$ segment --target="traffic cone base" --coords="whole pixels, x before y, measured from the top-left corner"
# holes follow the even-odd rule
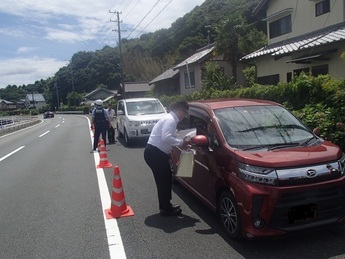
[[[111,209],[107,209],[105,210],[106,218],[109,219],[125,217],[133,216],[134,214],[134,213],[130,206],[126,206],[126,208],[125,210],[120,212],[115,212],[114,214]]]
[[[130,206],[127,206],[126,203],[120,175],[119,167],[115,165],[114,172],[113,185],[111,197],[111,205],[110,209],[106,209],[105,212],[106,218],[108,219],[124,217],[132,216],[135,214],[134,213]]]

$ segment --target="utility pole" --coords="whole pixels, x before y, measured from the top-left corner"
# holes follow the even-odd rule
[[[74,107],[76,107],[75,91],[74,90],[74,82],[73,71],[72,64],[72,60],[65,60],[70,62],[69,67],[70,65],[70,70],[72,85],[72,94]]]
[[[120,63],[121,76],[122,94],[122,98],[125,98],[126,92],[125,93],[124,75],[124,67],[122,50],[121,29],[120,25],[122,21],[120,21],[120,12],[113,12],[109,11],[109,13],[112,13],[117,15],[117,20],[112,20],[110,19],[111,22],[116,22],[118,26],[118,29],[112,31],[118,31],[119,45]]]
[[[54,84],[55,90],[56,88],[57,102],[57,107],[56,112],[59,108],[59,100],[58,85],[56,81]]]

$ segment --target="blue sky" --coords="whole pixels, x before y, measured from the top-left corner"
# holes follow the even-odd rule
[[[92,51],[103,48],[105,45],[116,46],[118,42],[118,33],[113,30],[118,28],[116,23],[109,21],[117,19],[116,15],[110,12],[120,12],[121,29],[126,31],[121,33],[122,38],[135,38],[146,32],[152,32],[164,28],[169,28],[174,21],[190,11],[196,6],[202,4],[205,0],[91,0],[55,0],[54,2],[45,0],[0,0],[0,89],[9,85],[16,85],[31,84],[38,80],[52,77],[62,67],[68,64],[68,60],[79,51]]]

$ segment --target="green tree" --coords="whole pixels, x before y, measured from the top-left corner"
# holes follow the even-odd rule
[[[232,73],[236,80],[237,70],[237,66],[241,57],[265,45],[266,41],[266,35],[262,32],[258,31],[253,25],[249,25],[241,14],[237,13],[228,16],[230,17],[217,27],[216,48],[216,52],[220,54],[224,53],[224,57],[228,60],[232,67]]]
[[[203,90],[224,90],[234,88],[236,87],[236,83],[235,85],[232,80],[228,79],[221,68],[220,67],[218,63],[209,61],[211,62],[206,62],[205,67],[205,78],[203,81]]]

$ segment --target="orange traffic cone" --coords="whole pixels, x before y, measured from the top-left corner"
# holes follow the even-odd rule
[[[91,126],[92,135],[92,139],[94,137],[94,133],[95,131],[94,126]]]
[[[105,210],[106,218],[108,219],[124,217],[133,216],[134,214],[133,210],[128,206],[126,204],[122,183],[120,175],[120,171],[118,166],[115,166],[114,170],[113,187],[111,197],[111,208]]]
[[[106,149],[104,143],[104,141],[102,140],[100,140],[100,162],[98,166],[97,164],[97,168],[108,168],[112,167],[112,164],[108,161]]]

